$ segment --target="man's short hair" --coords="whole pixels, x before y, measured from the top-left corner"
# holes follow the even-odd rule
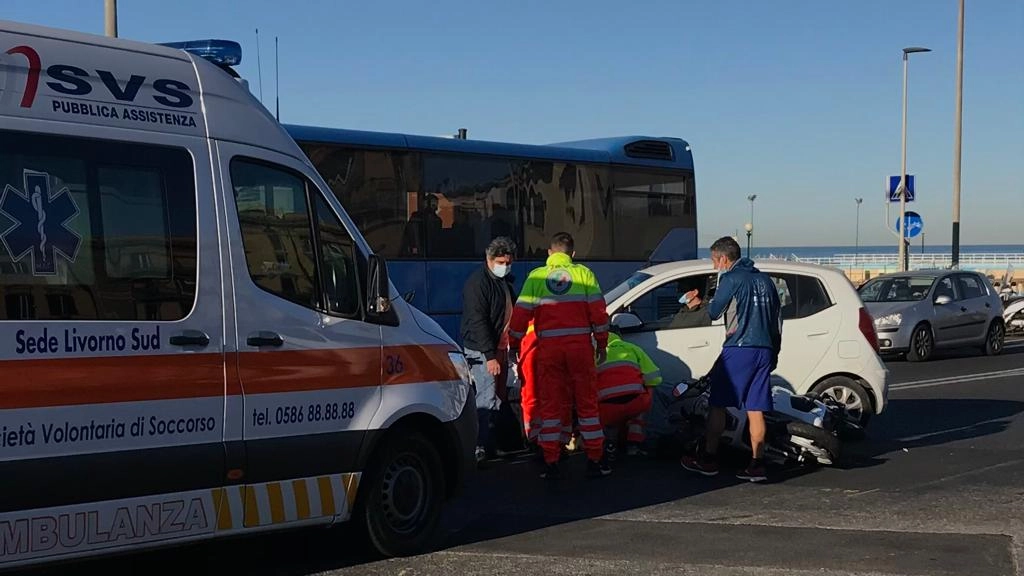
[[[727,236],[718,239],[710,246],[710,251],[713,255],[718,254],[726,257],[729,261],[733,262],[739,260],[741,256],[741,250],[737,241],[731,237]]]
[[[574,251],[574,240],[570,233],[564,232],[558,232],[551,238],[550,249],[556,252],[560,252],[571,255]]]
[[[486,248],[486,255],[488,259],[493,259],[506,256],[511,257],[515,256],[516,245],[511,238],[504,236],[500,236],[493,239]]]

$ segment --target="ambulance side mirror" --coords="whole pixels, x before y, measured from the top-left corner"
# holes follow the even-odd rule
[[[382,318],[390,315],[392,307],[390,296],[390,286],[386,262],[384,258],[377,255],[370,255],[368,263],[367,296],[366,308],[369,316],[376,318]]]

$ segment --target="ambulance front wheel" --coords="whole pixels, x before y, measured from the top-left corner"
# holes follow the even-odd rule
[[[413,555],[428,551],[435,539],[444,500],[445,488],[442,461],[435,447],[420,433],[405,434],[404,431],[389,435],[373,459],[364,483],[364,499],[358,511],[369,541],[377,551],[388,557]]]

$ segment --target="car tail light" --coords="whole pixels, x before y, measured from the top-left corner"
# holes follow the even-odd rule
[[[876,331],[874,325],[874,320],[868,311],[862,306],[859,310],[859,329],[877,354],[879,351],[879,345]]]

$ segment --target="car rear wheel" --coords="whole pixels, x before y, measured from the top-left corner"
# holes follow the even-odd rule
[[[984,353],[989,356],[999,355],[1003,351],[1005,340],[1005,327],[1001,321],[997,319],[993,321],[988,330],[985,343],[983,347]]]
[[[810,395],[822,401],[832,400],[844,406],[844,412],[847,422],[856,426],[854,430],[865,430],[871,416],[871,405],[869,395],[862,386],[851,378],[843,376],[834,376],[824,380],[816,385],[811,389]]]
[[[906,355],[908,361],[915,362],[927,361],[931,357],[935,347],[935,341],[930,326],[926,323],[921,323],[915,327],[911,338],[910,347]]]

